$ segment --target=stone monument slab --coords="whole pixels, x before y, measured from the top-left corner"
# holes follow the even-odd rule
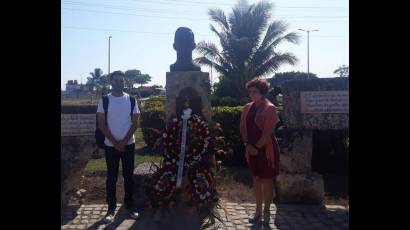
[[[339,78],[326,78],[299,80],[295,80],[289,81],[283,84],[283,99],[284,107],[283,116],[285,125],[290,128],[297,129],[304,129],[333,130],[348,129],[349,125],[349,82],[348,78]]]

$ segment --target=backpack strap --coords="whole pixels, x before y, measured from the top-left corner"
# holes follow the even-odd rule
[[[103,97],[102,95],[103,107],[105,115],[105,123],[107,126],[107,120],[108,108],[109,100],[107,95],[104,95]]]
[[[130,116],[132,117],[134,109],[136,104],[136,100],[135,97],[134,97],[130,95],[129,99],[130,97],[131,109]]]

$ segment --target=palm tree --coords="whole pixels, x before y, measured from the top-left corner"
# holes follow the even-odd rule
[[[87,81],[86,85],[88,86],[89,91],[93,93],[95,90],[97,97],[101,95],[102,93],[108,89],[109,82],[108,77],[107,75],[103,75],[103,71],[99,68],[95,68],[94,71],[95,72],[90,72],[90,77],[87,77]]]
[[[245,1],[239,1],[234,7],[228,17],[225,14],[221,9],[210,9],[208,13],[212,21],[220,27],[218,31],[213,24],[210,25],[211,31],[216,34],[219,39],[222,51],[219,50],[216,45],[210,42],[200,41],[195,49],[202,56],[194,60],[200,64],[214,67],[219,73],[225,76],[225,80],[231,82],[233,87],[240,91],[242,97],[246,97],[245,82],[255,77],[268,75],[279,69],[280,65],[287,64],[295,65],[297,59],[292,53],[286,52],[281,52],[276,50],[277,46],[285,41],[297,44],[299,36],[295,33],[285,33],[287,29],[287,25],[282,21],[278,21],[268,22],[271,17],[272,4],[264,1],[250,5]]]

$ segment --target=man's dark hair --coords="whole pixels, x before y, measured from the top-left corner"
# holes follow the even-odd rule
[[[110,81],[112,81],[115,75],[116,76],[121,76],[125,77],[125,73],[121,71],[115,71],[111,73],[109,77],[110,77]]]

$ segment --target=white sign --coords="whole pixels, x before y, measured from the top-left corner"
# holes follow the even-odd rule
[[[304,91],[300,92],[301,109],[301,113],[311,114],[318,113],[349,113],[349,91]]]
[[[94,135],[96,127],[96,115],[94,114],[61,114],[61,136],[81,136]]]

